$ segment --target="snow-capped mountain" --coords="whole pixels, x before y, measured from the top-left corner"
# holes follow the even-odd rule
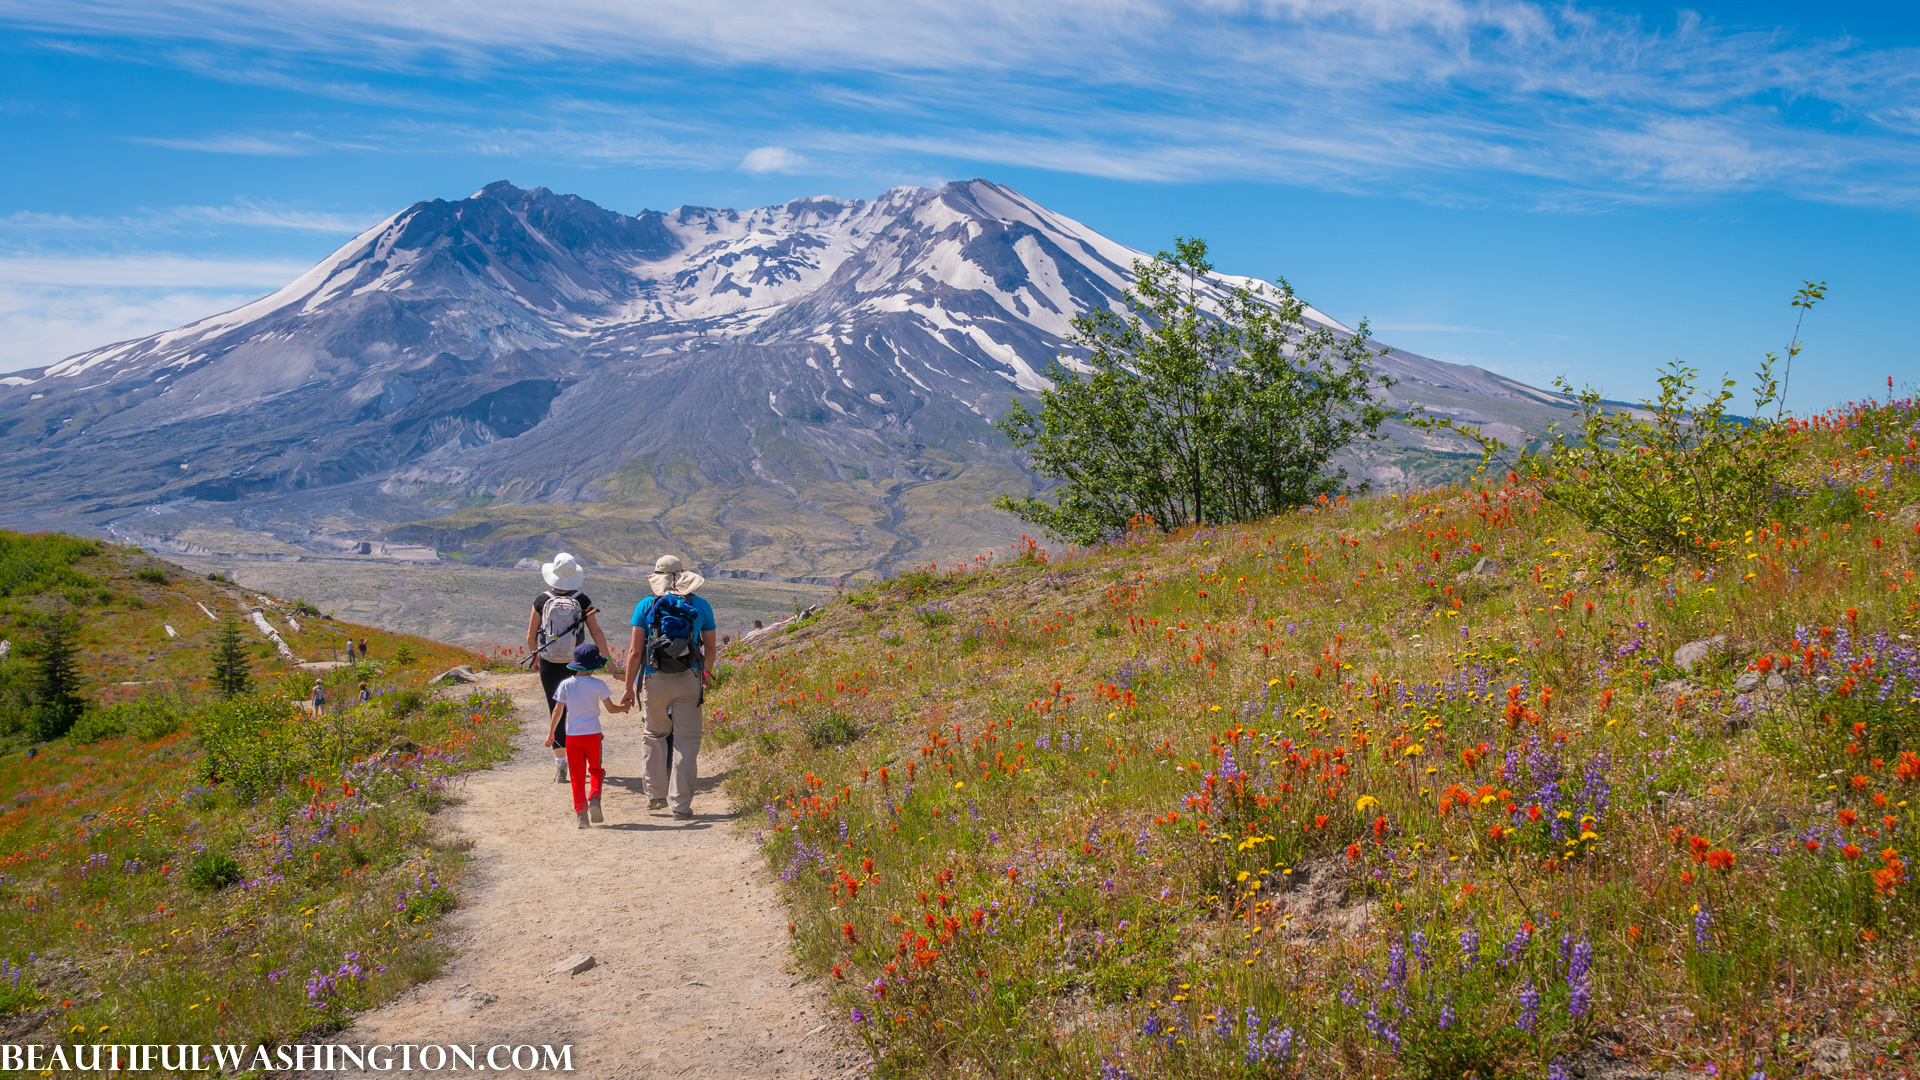
[[[889,191],[873,202],[821,197],[747,211],[691,207],[626,216],[571,196],[495,182],[465,200],[419,202],[363,233],[276,294],[179,329],[83,353],[0,384],[0,516],[103,523],[147,507],[250,506],[251,518],[294,540],[344,530],[432,544],[486,561],[509,561],[565,543],[607,562],[645,562],[664,540],[707,564],[752,573],[818,577],[896,561],[960,555],[1006,542],[1008,521],[986,508],[995,494],[1034,487],[990,423],[1015,398],[1036,393],[1079,313],[1118,302],[1139,254],[996,184],[981,180]],[[1537,427],[1559,399],[1486,372],[1389,350],[1378,365],[1402,383],[1395,395],[1498,428]],[[1365,464],[1389,480],[1428,449],[1403,433],[1395,454]]]

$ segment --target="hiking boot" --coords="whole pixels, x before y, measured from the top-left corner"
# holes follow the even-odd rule
[[[555,783],[566,783],[568,779],[567,766],[565,762],[556,760],[556,770]]]
[[[588,829],[590,826],[588,812],[577,812],[577,827],[580,829]]]
[[[668,800],[661,798],[650,799],[648,806],[648,810],[653,811],[662,810],[668,808]]]
[[[603,817],[600,798],[596,797],[589,800],[589,806],[588,815],[590,820],[594,823],[602,823],[604,819]]]
[[[694,817],[690,809],[688,810],[677,810],[672,813],[675,820],[688,820]]]

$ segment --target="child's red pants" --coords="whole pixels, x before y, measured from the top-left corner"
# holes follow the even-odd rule
[[[596,733],[588,735],[574,735],[567,738],[565,747],[569,768],[569,776],[575,813],[586,812],[588,799],[600,799],[605,772],[601,765],[603,734]],[[589,773],[591,778],[590,792],[587,788]]]

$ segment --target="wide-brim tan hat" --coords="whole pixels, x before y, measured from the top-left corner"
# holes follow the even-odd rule
[[[654,596],[663,596],[669,593],[685,596],[695,591],[705,582],[705,578],[696,572],[685,570],[680,559],[673,555],[663,555],[656,560],[655,573],[649,576],[648,580]]]
[[[561,552],[556,554],[552,562],[543,564],[541,570],[543,578],[551,588],[568,591],[578,590],[584,582],[584,567],[569,553]]]

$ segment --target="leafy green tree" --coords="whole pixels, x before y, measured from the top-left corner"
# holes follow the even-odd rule
[[[1162,529],[1246,520],[1300,505],[1344,488],[1347,472],[1326,467],[1333,455],[1359,437],[1373,437],[1388,413],[1373,397],[1372,386],[1390,384],[1367,369],[1366,323],[1351,337],[1324,327],[1308,329],[1304,304],[1282,278],[1277,290],[1223,285],[1211,278],[1205,241],[1178,237],[1175,252],[1133,264],[1136,285],[1125,294],[1127,314],[1101,307],[1075,320],[1073,344],[1087,351],[1083,372],[1055,362],[1037,415],[1018,402],[996,425],[1027,454],[1034,472],[1059,481],[1055,502],[1003,496],[996,504],[1060,537],[1085,544],[1111,538],[1143,518]]]
[[[43,741],[58,738],[66,733],[85,712],[88,700],[82,695],[78,664],[73,641],[77,626],[72,616],[62,613],[42,617],[37,622],[32,649],[33,671],[32,688],[33,702],[29,725],[34,738]]]
[[[216,691],[229,699],[250,693],[252,685],[252,675],[239,624],[235,620],[227,619],[217,634],[212,659],[211,680]]]

